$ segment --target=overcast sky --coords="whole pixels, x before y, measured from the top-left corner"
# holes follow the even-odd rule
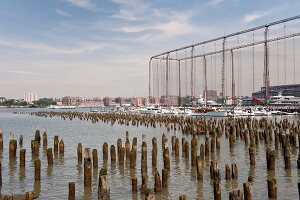
[[[0,0],[0,95],[9,98],[22,98],[25,92],[37,92],[40,97],[84,96],[88,97],[121,96],[147,96],[148,78],[148,61],[151,56],[166,50],[197,42],[265,23],[299,14],[300,6],[300,0],[151,0],[147,1],[143,0]]]

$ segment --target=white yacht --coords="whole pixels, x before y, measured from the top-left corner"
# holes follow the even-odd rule
[[[280,106],[300,106],[300,99],[299,97],[291,96],[284,96],[280,93],[276,96],[271,96],[269,100],[269,104],[271,105]]]
[[[156,113],[161,112],[161,108],[152,106],[146,106],[148,107],[141,108],[139,109],[139,113],[142,114],[158,114]]]
[[[51,105],[47,108],[52,109],[75,109],[75,106],[69,106],[55,105]]]
[[[200,108],[195,108],[192,113],[191,116],[195,116],[210,117],[227,117],[228,115],[227,111],[223,109],[219,109],[214,107],[198,107]]]

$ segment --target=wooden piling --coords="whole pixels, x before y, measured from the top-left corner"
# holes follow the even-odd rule
[[[29,191],[31,192],[26,192],[26,196],[25,199],[28,200],[34,200],[34,191]]]
[[[187,196],[185,195],[180,195],[179,198],[179,200],[188,200]]]
[[[231,179],[231,175],[230,168],[228,164],[226,164],[225,167],[225,178],[226,180],[230,180]]]
[[[59,139],[57,135],[55,136],[54,137],[54,154],[57,153],[58,153],[58,151]]]
[[[43,148],[47,148],[47,135],[46,130],[44,130],[43,135]]]
[[[157,162],[157,140],[154,136],[154,138],[152,138],[152,166],[156,166]]]
[[[203,161],[200,155],[199,157],[198,155],[197,160],[197,179],[202,181],[203,179]]]
[[[249,182],[243,183],[244,198],[244,200],[252,200],[252,183],[248,181]]]
[[[91,187],[92,180],[92,176],[91,161],[91,155],[90,148],[85,148],[84,153],[84,187]]]
[[[0,162],[0,187],[2,187],[2,162]]]
[[[13,139],[11,139],[9,143],[9,158],[11,159],[15,159],[16,157],[17,143],[17,141]]]
[[[277,182],[275,178],[271,179],[267,179],[268,189],[268,197],[271,198],[275,198],[276,200],[277,196]]]
[[[185,158],[188,159],[189,157],[189,144],[187,140],[185,143]]]
[[[170,162],[169,149],[167,148],[165,148],[163,154],[164,168],[166,169],[170,169]]]
[[[107,161],[108,159],[108,144],[105,142],[103,145],[103,161]]]
[[[31,141],[32,151],[32,156],[34,157],[38,157],[39,153],[39,145],[38,141],[34,140]]]
[[[221,200],[221,185],[219,180],[215,180],[217,181],[214,181],[213,185],[214,191],[214,200]]]
[[[75,200],[75,182],[69,182],[69,192],[68,199],[71,200]]]
[[[238,169],[236,164],[234,162],[232,165],[231,171],[232,169],[232,179],[238,179]]]
[[[191,164],[192,166],[196,166],[197,154],[197,139],[195,135],[193,135],[193,137],[191,141]]]
[[[94,168],[98,168],[98,158],[97,149],[93,149],[92,151],[93,165]]]
[[[82,162],[82,145],[83,144],[79,143],[77,148],[77,152],[78,162]]]
[[[285,165],[285,169],[291,169],[291,162],[290,155],[285,155],[284,158]]]
[[[0,129],[0,151],[3,151],[3,136],[2,129]]]
[[[60,156],[63,156],[64,154],[64,143],[62,139],[61,139],[59,143],[59,152]]]
[[[249,148],[249,153],[250,165],[255,165],[256,164],[255,153],[255,148],[256,147],[252,146],[250,147]]]
[[[25,157],[26,153],[26,149],[21,149],[20,152],[20,167],[25,167],[25,161],[26,155]]]
[[[98,190],[98,198],[101,199],[109,199],[110,195],[110,189],[108,185],[107,172],[107,170],[102,168],[99,173],[99,177]]]
[[[116,161],[116,152],[115,147],[116,146],[112,145],[110,147],[111,163],[115,163]]]
[[[47,155],[48,165],[51,166],[53,165],[53,155],[52,148],[48,148],[47,151]]]
[[[155,177],[154,192],[161,192],[162,188],[160,176],[158,171],[157,170]]]
[[[175,156],[179,156],[179,140],[176,136],[175,143]]]
[[[136,166],[136,157],[137,155],[136,146],[133,146],[130,152],[130,168],[134,169]]]
[[[274,149],[273,151],[269,148],[267,148],[266,152],[267,168],[269,170],[275,170],[275,169],[276,153]]]
[[[168,183],[169,171],[168,169],[162,169],[162,188],[167,188],[168,187]]]
[[[210,138],[206,137],[205,142],[205,156],[208,157],[209,157],[209,139]]]
[[[132,187],[132,192],[137,192],[137,179],[138,178],[134,177],[131,179]]]
[[[38,129],[36,129],[35,136],[35,141],[37,141],[40,145],[40,138],[41,140],[40,134],[40,130]]]
[[[40,159],[36,159],[34,162],[35,169],[35,173],[34,178],[35,176],[35,181],[40,181],[41,175],[41,163]]]
[[[230,192],[229,193],[229,200],[243,200],[243,194],[242,190],[238,189],[236,189]]]
[[[23,148],[23,135],[20,135],[19,142],[20,149],[22,146]]]

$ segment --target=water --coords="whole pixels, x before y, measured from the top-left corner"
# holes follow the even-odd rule
[[[107,165],[111,199],[144,199],[140,192],[132,195],[131,188],[131,177],[135,175],[138,179],[138,188],[141,184],[141,171],[140,167],[142,132],[147,135],[148,178],[147,187],[153,189],[154,185],[154,176],[156,169],[152,168],[151,159],[152,137],[157,137],[158,151],[157,169],[160,173],[163,167],[161,136],[165,131],[171,148],[171,137],[174,133],[173,131],[168,133],[165,127],[147,128],[143,126],[135,127],[116,124],[112,125],[100,122],[94,124],[89,121],[81,121],[77,119],[65,120],[57,117],[45,118],[35,116],[14,114],[13,111],[37,111],[37,109],[0,109],[0,126],[3,130],[4,150],[0,157],[2,164],[3,185],[1,189],[1,194],[18,194],[33,190],[40,195],[38,199],[68,199],[68,182],[74,181],[76,186],[76,199],[97,199],[98,171],[93,171],[93,184],[91,192],[83,188],[83,165],[78,165],[77,158],[77,146],[80,141],[85,148],[97,149],[99,158],[99,171],[103,165]],[[196,175],[196,168],[192,168],[189,160],[181,157],[181,138],[185,137],[190,143],[191,136],[183,135],[179,132],[178,136],[180,140],[180,155],[178,159],[171,153],[171,168],[168,188],[156,195],[156,199],[177,199],[182,194],[187,195],[188,199],[213,199],[213,189],[209,171],[210,159],[217,161],[220,167],[221,176],[222,198],[228,200],[228,192],[238,187],[242,188],[249,175],[253,176],[254,181],[252,190],[254,199],[268,199],[267,184],[267,177],[277,177],[278,199],[298,199],[298,193],[297,184],[299,180],[299,172],[297,168],[297,149],[293,149],[291,156],[292,170],[284,170],[284,161],[281,149],[277,152],[276,171],[267,171],[265,145],[262,141],[256,148],[256,167],[249,167],[248,147],[245,147],[244,141],[238,140],[232,150],[229,149],[229,144],[225,137],[225,133],[221,138],[221,152],[215,151],[214,155],[204,162],[203,181],[198,183]],[[41,171],[41,179],[40,184],[34,182],[34,167],[30,147],[30,142],[34,137],[36,127],[47,129],[48,139],[48,148],[53,147],[53,139],[56,134],[65,142],[65,153],[63,158],[59,157],[54,158],[53,168],[48,168],[46,154],[40,147]],[[116,145],[117,139],[121,137],[124,147],[125,139],[125,131],[129,131],[129,135],[131,143],[134,136],[138,138],[138,145],[137,166],[135,170],[131,170],[127,160],[123,168],[117,164],[111,166],[110,157],[107,163],[103,163],[102,154],[102,146],[104,142]],[[19,171],[19,146],[17,152],[17,163],[9,163],[8,152],[9,132],[13,131],[16,139],[22,134],[24,138],[23,146],[26,150],[26,171]],[[225,181],[225,164],[237,163],[238,169],[238,181]],[[204,144],[205,136],[198,136],[198,154],[200,148],[200,144]]]

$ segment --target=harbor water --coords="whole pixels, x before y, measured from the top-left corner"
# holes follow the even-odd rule
[[[0,109],[0,128],[3,129],[4,149],[0,156],[2,167],[2,183],[1,194],[22,194],[34,190],[39,199],[68,199],[68,182],[75,182],[76,188],[76,199],[98,199],[98,172],[104,165],[107,169],[107,176],[110,188],[110,199],[144,199],[140,192],[132,193],[131,188],[131,177],[137,176],[139,187],[141,183],[141,161],[142,133],[146,134],[148,160],[147,177],[147,187],[153,189],[156,170],[160,173],[164,166],[162,156],[162,133],[165,133],[171,148],[171,137],[176,134],[180,142],[180,156],[176,157],[170,148],[171,161],[170,174],[167,189],[155,194],[157,199],[176,199],[184,193],[189,199],[213,199],[213,184],[210,178],[210,160],[217,161],[220,169],[221,179],[222,199],[228,199],[228,193],[234,189],[243,187],[243,183],[247,182],[249,176],[253,176],[253,199],[268,199],[267,178],[276,177],[277,181],[277,193],[278,199],[298,199],[298,185],[300,172],[297,167],[298,148],[291,148],[291,161],[292,165],[290,170],[285,169],[282,149],[276,150],[276,167],[274,171],[267,170],[266,155],[266,150],[268,146],[261,142],[256,147],[256,166],[250,167],[248,149],[244,141],[237,139],[236,143],[231,150],[224,133],[221,137],[221,150],[213,153],[209,158],[204,160],[203,181],[199,182],[197,178],[196,167],[191,166],[190,160],[182,157],[181,140],[183,136],[190,143],[192,135],[183,135],[180,131],[176,132],[174,130],[168,131],[165,126],[155,128],[142,126],[129,126],[100,122],[94,123],[90,121],[75,119],[71,120],[58,117],[41,117],[25,114],[16,114],[12,112],[35,112],[40,109]],[[44,127],[47,131],[48,139],[48,148],[53,147],[53,139],[56,134],[64,141],[65,147],[64,157],[58,156],[54,157],[53,167],[48,167],[46,153],[41,146],[39,157],[41,161],[41,181],[37,185],[34,180],[34,167],[30,147],[36,128],[40,128],[41,134]],[[129,160],[126,159],[124,167],[119,166],[117,162],[112,165],[109,158],[107,163],[103,163],[102,154],[102,147],[104,142],[116,146],[119,138],[121,139],[124,147],[126,130],[129,132],[130,144],[135,136],[137,139],[137,162],[135,170],[129,167]],[[82,143],[83,148],[98,149],[99,169],[92,172],[93,181],[91,190],[84,189],[83,179],[83,163],[78,165],[77,156],[77,143]],[[21,171],[19,167],[19,147],[18,145],[16,162],[10,162],[8,156],[8,147],[11,131],[17,141],[20,135],[24,137],[23,147],[26,151],[26,164],[25,171]],[[235,162],[238,167],[238,180],[225,180],[225,163],[230,165]],[[152,137],[157,137],[158,152],[156,169],[151,166]],[[204,144],[205,135],[197,135],[198,145],[198,155],[200,150],[200,144]],[[296,116],[278,116],[277,121],[286,118],[290,120],[297,120]]]

